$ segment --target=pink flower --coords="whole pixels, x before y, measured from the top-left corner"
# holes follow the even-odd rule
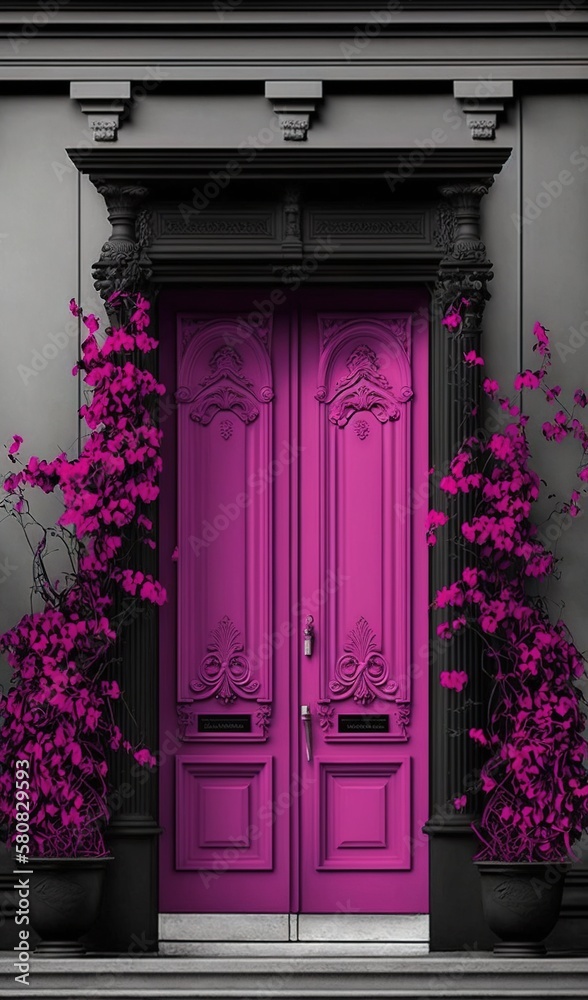
[[[537,348],[539,353],[544,356],[550,356],[550,342],[548,337],[546,328],[540,323],[536,322],[534,326],[533,332],[537,342],[533,349]]]
[[[482,383],[482,388],[484,392],[493,399],[500,388],[499,383],[495,380],[489,378],[485,378]]]
[[[469,735],[471,739],[485,746],[487,745],[488,741],[482,729],[471,728],[469,731]]]
[[[98,330],[99,326],[99,320],[95,315],[91,314],[88,316],[83,316],[83,321],[84,325],[89,329],[90,334],[94,334]]]
[[[19,435],[15,434],[11,443],[8,449],[9,457],[17,453],[18,453],[20,446],[23,442],[23,438]]]
[[[440,680],[441,686],[461,692],[468,682],[469,678],[465,671],[458,671],[453,670],[449,671],[442,671],[440,674]]]
[[[545,393],[545,397],[548,402],[554,402],[557,396],[561,394],[561,386],[557,385],[550,388],[546,388]]]
[[[585,408],[588,402],[588,398],[585,392],[581,389],[577,389],[574,393],[574,403],[580,407]]]
[[[449,605],[454,606],[459,606],[463,604],[463,594],[457,581],[448,587],[441,588],[437,593],[434,603],[435,608],[441,609]]]
[[[462,795],[462,796],[455,798],[453,802],[454,808],[458,811],[462,811],[467,805],[467,795]]]
[[[484,366],[484,361],[482,357],[478,356],[474,350],[468,352],[463,354],[463,359],[465,363],[471,366]]]
[[[441,325],[445,326],[450,329],[456,329],[460,326],[462,322],[462,318],[460,314],[457,310],[452,309],[448,313],[441,321]]]
[[[535,389],[540,385],[545,373],[544,371],[536,371],[534,372],[528,369],[517,375],[514,381],[514,386],[515,390],[520,390],[523,388]]]
[[[432,545],[436,544],[436,530],[447,523],[448,519],[447,515],[442,512],[434,510],[430,510],[427,515],[425,522],[426,541],[428,545]],[[177,546],[175,551],[177,552]]]

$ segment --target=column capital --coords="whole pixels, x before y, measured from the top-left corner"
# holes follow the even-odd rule
[[[482,198],[487,194],[493,182],[491,178],[486,180],[442,185],[439,189],[441,199],[438,205],[436,240],[443,254],[439,267],[435,295],[441,314],[445,315],[452,306],[456,306],[465,298],[470,304],[465,306],[462,333],[479,333],[485,304],[489,297],[487,286],[493,277],[492,264],[488,257],[486,247],[481,237],[480,206]]]

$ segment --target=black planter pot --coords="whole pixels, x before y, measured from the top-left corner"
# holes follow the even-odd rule
[[[559,864],[484,862],[475,862],[481,877],[483,912],[489,927],[502,941],[493,947],[496,955],[515,957],[545,956],[546,950],[543,941],[555,926],[559,916],[566,873],[570,865]]]
[[[31,860],[30,895],[30,923],[41,939],[35,950],[36,954],[50,956],[73,956],[85,954],[85,948],[77,940],[88,931],[98,916],[106,865],[113,858],[43,858]]]

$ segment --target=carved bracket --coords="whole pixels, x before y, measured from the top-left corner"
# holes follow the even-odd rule
[[[465,307],[462,333],[480,333],[485,302],[490,298],[487,286],[493,276],[492,265],[487,256],[486,248],[480,236],[480,201],[487,193],[492,182],[491,178],[485,184],[465,183],[444,186],[440,190],[442,198],[439,209],[436,238],[444,253],[439,269],[435,295],[437,305],[442,316],[463,299],[468,303]]]
[[[467,126],[470,130],[472,139],[477,140],[491,140],[495,139],[499,113],[504,111],[505,100],[513,98],[513,82],[504,80],[479,80],[472,81],[462,80],[454,82],[454,95],[465,114]]]
[[[311,114],[316,110],[317,102],[322,99],[322,82],[316,81],[270,81],[265,83],[265,96],[271,103],[280,123],[284,141],[305,141],[310,125]]]
[[[121,117],[127,109],[131,96],[131,85],[129,81],[80,81],[70,83],[70,97],[79,102],[81,110],[87,117],[89,127],[92,133],[94,142],[113,142],[117,140]]]
[[[150,239],[149,212],[141,209],[149,190],[143,186],[112,183],[99,178],[91,177],[93,183],[106,202],[109,221],[112,226],[112,234],[102,247],[99,260],[93,265],[94,286],[105,301],[107,312],[119,312],[120,306],[109,308],[108,299],[116,292],[148,292],[152,273],[151,262],[146,250]]]

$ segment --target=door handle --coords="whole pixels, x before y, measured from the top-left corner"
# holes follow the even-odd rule
[[[307,615],[304,631],[304,655],[308,657],[312,657],[314,638],[314,619],[312,615]]]
[[[310,707],[304,704],[301,708],[301,719],[304,725],[307,761],[312,761],[312,717]]]

